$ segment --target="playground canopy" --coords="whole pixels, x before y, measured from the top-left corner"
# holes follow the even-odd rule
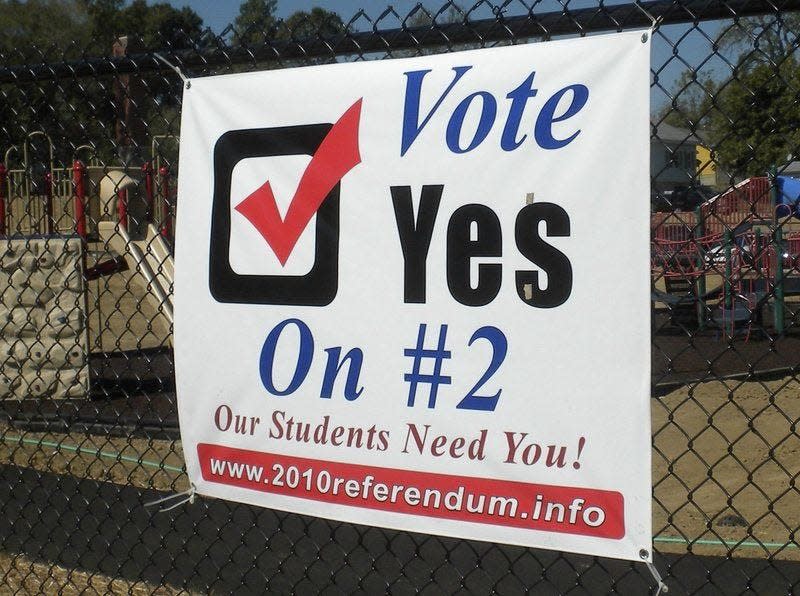
[[[796,218],[800,219],[800,179],[787,176],[778,176],[776,179],[776,186],[778,190],[778,194],[776,212],[779,217],[785,217],[793,214]]]

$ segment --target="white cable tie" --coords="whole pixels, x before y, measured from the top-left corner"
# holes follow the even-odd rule
[[[654,579],[656,580],[657,584],[657,589],[654,596],[660,596],[663,592],[664,594],[668,593],[669,589],[665,582],[663,580],[658,570],[652,562],[645,562]]]
[[[153,55],[160,61],[176,72],[183,82],[187,90],[191,87],[191,82],[189,78],[184,75],[180,68],[170,62],[160,54],[154,52]]]
[[[144,504],[145,508],[161,504],[176,499],[181,499],[180,501],[166,508],[157,510],[158,513],[168,511],[186,503],[193,504],[196,491],[196,487],[192,484],[187,490],[173,494],[167,496]]]
[[[186,491],[181,492],[169,495],[151,502],[145,503],[143,507],[148,507],[172,500],[176,498],[184,496],[189,494],[192,490],[191,488]]]
[[[639,0],[635,0],[634,4],[651,22],[651,31],[657,27],[659,23],[660,18],[655,17],[644,8]]]
[[[159,510],[158,513],[163,513],[171,510],[188,503],[191,504],[194,502],[194,490],[187,497],[168,507]]]

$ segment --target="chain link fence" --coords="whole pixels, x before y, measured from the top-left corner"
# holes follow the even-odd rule
[[[787,594],[800,590],[800,381],[800,131],[800,1],[741,0],[622,2],[498,0],[362,10],[347,20],[329,11],[301,12],[284,21],[256,17],[214,34],[186,15],[149,33],[85,26],[80,36],[61,35],[21,44],[21,28],[2,19],[13,3],[0,4],[0,254],[0,593],[430,593],[643,594],[656,590],[647,568],[632,563],[351,525],[209,499],[156,515],[142,504],[186,488],[175,401],[172,330],[173,233],[182,81],[170,63],[192,77],[343,61],[388,59],[653,26],[651,174],[651,201],[653,501],[655,560],[673,594]],[[44,9],[71,3],[28,3],[29,22],[54,17]],[[102,24],[101,3],[90,3],[86,18]],[[64,13],[64,28],[82,17]]]

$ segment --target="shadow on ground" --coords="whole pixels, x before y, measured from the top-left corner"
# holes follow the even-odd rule
[[[520,593],[532,589],[536,594],[589,593],[645,594],[654,586],[645,565],[537,550],[390,531],[322,520],[206,498],[165,513],[155,513],[142,504],[165,495],[160,493],[11,466],[0,466],[0,546],[4,551],[22,553],[34,559],[113,576],[211,593],[318,593],[323,591],[403,594],[468,592],[473,593]],[[666,576],[671,595],[702,591],[711,581],[718,593],[791,593],[800,581],[800,563],[754,559],[735,560],[687,555],[656,555],[656,562]]]

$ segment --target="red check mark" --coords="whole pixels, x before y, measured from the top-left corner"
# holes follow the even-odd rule
[[[255,228],[271,247],[281,264],[285,265],[300,236],[329,193],[344,176],[361,161],[358,143],[359,126],[362,98],[356,101],[333,126],[325,137],[302,175],[285,217],[281,218],[269,180],[235,207]]]

